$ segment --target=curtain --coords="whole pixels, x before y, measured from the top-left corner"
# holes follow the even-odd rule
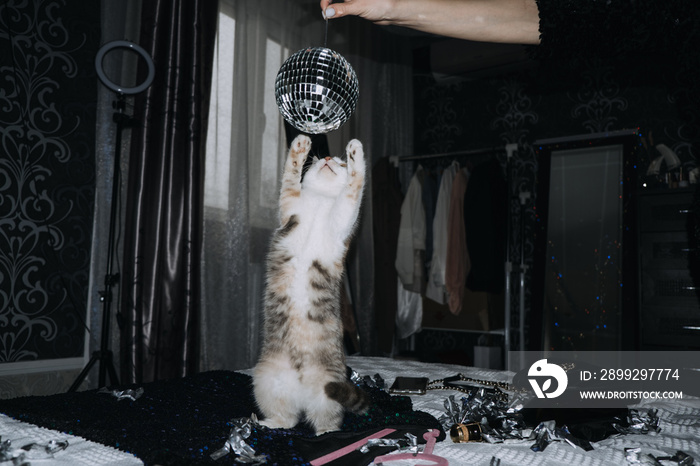
[[[302,47],[319,44],[323,36],[322,21],[313,21],[311,15],[316,15],[317,5],[282,0],[261,2],[251,0],[235,1],[221,0],[214,65],[212,99],[207,149],[202,276],[203,328],[202,369],[240,369],[253,366],[257,358],[261,320],[265,254],[271,233],[277,225],[277,207],[279,179],[286,154],[285,129],[275,102],[274,83],[277,72],[285,59]]]
[[[218,8],[216,2],[204,0],[148,0],[142,4],[140,45],[149,52],[156,66],[155,79],[147,91],[135,98],[134,116],[139,120],[132,133],[124,233],[124,258],[121,292],[121,309],[123,320],[120,354],[122,382],[143,383],[149,381],[183,376],[199,370],[200,275],[204,158],[212,60]]]
[[[207,147],[202,278],[203,321],[202,370],[249,368],[255,364],[260,346],[265,257],[271,232],[277,225],[277,205],[280,177],[286,153],[285,128],[274,98],[274,80],[281,65],[289,55],[304,47],[324,45],[325,29],[318,3],[300,1],[239,1],[221,0]],[[371,188],[371,165],[380,157],[411,152],[412,144],[412,77],[410,63],[410,46],[405,37],[397,37],[365,21],[349,18],[328,23],[328,46],[344,55],[354,67],[360,81],[360,99],[356,112],[344,126],[328,135],[330,155],[341,155],[349,139],[356,138],[363,142],[368,163],[365,196],[360,226],[346,264],[351,299],[360,335],[360,349],[363,354],[375,354],[377,346],[374,305]]]

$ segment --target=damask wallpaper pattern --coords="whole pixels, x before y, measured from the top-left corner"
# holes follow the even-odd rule
[[[535,67],[518,73],[475,80],[441,83],[424,74],[415,76],[416,153],[425,154],[475,149],[515,143],[519,145],[518,155],[511,162],[512,185],[511,220],[517,226],[523,217],[523,255],[527,266],[531,267],[534,247],[533,241],[535,226],[535,184],[538,165],[533,144],[535,140],[638,128],[643,137],[673,148],[682,160],[685,169],[696,167],[696,156],[691,149],[700,136],[700,109],[693,110],[692,102],[698,102],[698,89],[692,78],[696,70],[682,67],[659,72],[636,66],[636,72],[628,68],[621,74],[620,67],[592,59],[579,62],[576,74],[569,71],[549,75]],[[429,331],[419,333],[419,346],[428,354],[449,354],[466,348],[467,353],[480,336]],[[517,264],[520,260],[520,230],[515,228],[510,231],[510,259]],[[637,171],[643,175],[649,161],[648,156],[640,150]],[[527,336],[530,293],[528,280],[525,289],[526,331]],[[519,290],[516,286],[511,294],[512,308],[517,309],[520,301]],[[518,199],[521,192],[531,193],[522,208]],[[518,340],[514,334],[511,347],[517,350]],[[506,165],[505,157],[498,157],[504,169]],[[512,325],[519,326],[516,314]]]
[[[11,1],[0,4],[0,154],[0,370],[3,363],[22,363],[83,357],[85,339],[95,178],[94,154],[95,146],[95,108],[96,82],[93,60],[99,41],[99,2],[57,0],[47,1]],[[0,385],[0,396],[6,390]]]

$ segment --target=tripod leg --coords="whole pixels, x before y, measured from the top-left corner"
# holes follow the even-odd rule
[[[95,352],[88,363],[76,379],[67,392],[75,392],[80,385],[84,381],[93,365],[98,362],[101,358],[100,352]]]
[[[115,385],[119,385],[119,381],[113,362],[113,355],[111,351],[108,352],[109,357],[105,362],[107,366],[108,374],[110,382],[113,386]]]

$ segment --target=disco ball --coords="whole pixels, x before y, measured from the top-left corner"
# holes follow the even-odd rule
[[[315,47],[300,50],[289,57],[283,64],[276,77],[275,90],[276,102],[285,120],[297,129],[303,132],[313,134],[325,133],[336,129],[346,122],[354,111],[359,95],[359,87],[357,77],[351,65],[339,53],[324,47]]]

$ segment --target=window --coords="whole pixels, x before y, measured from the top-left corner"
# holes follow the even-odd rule
[[[219,24],[216,41],[212,74],[212,98],[210,102],[209,117],[209,123],[206,147],[206,180],[204,188],[204,205],[221,209],[228,209],[231,143],[230,132],[232,118],[234,49],[235,31],[236,23],[230,12],[222,8],[219,17]]]
[[[285,132],[282,118],[276,104],[274,88],[277,73],[284,60],[289,54],[289,48],[283,46],[279,37],[281,25],[276,20],[263,16],[258,6],[248,4],[243,15],[231,2],[221,1],[212,79],[212,89],[206,152],[205,207],[226,210],[232,207],[232,171],[246,168],[252,223],[259,227],[272,228],[275,220],[281,170],[286,150]],[[245,18],[245,24],[236,21],[236,12]],[[236,63],[244,63],[241,70],[236,70]],[[236,44],[236,34],[246,39],[238,39],[242,43]]]

